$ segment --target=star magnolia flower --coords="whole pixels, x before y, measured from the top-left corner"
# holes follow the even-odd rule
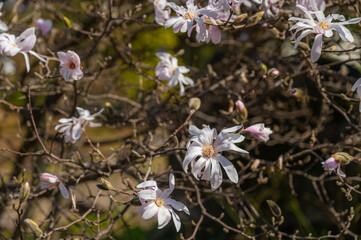
[[[168,4],[167,0],[148,0],[154,4],[155,16],[155,22],[160,25],[163,26],[164,26],[164,24],[170,17],[171,10],[169,8],[165,8],[169,5]]]
[[[241,126],[236,126],[222,130],[218,136],[216,129],[211,129],[207,124],[202,130],[193,125],[189,126],[189,132],[194,136],[189,141],[187,145],[187,150],[183,164],[183,170],[187,173],[188,165],[191,164],[191,172],[198,181],[199,177],[203,180],[211,181],[211,187],[212,191],[216,190],[221,185],[223,177],[220,165],[221,164],[229,178],[232,182],[237,183],[238,181],[238,174],[235,168],[230,161],[221,155],[220,152],[231,150],[243,153],[248,153],[248,152],[236,146],[235,144],[243,141],[245,137],[239,134],[231,133],[241,129]]]
[[[173,174],[170,174],[169,179],[169,188],[163,191],[159,190],[155,181],[146,181],[138,185],[137,184],[137,188],[146,188],[138,192],[138,196],[142,204],[138,211],[144,220],[154,217],[158,219],[158,229],[165,227],[170,221],[172,217],[176,228],[177,232],[179,231],[181,226],[181,222],[179,217],[174,210],[183,211],[189,215],[190,213],[187,207],[182,203],[170,198],[170,194],[173,192],[175,184],[175,179]]]
[[[319,11],[324,11],[326,7],[326,4],[324,0],[297,0],[296,3],[298,5],[300,5],[304,7],[308,10]]]
[[[361,99],[361,78],[357,80],[353,86],[351,90],[351,91],[355,91],[357,88],[357,93],[360,99]],[[359,110],[361,113],[361,102],[359,106]]]
[[[265,128],[263,123],[257,123],[259,124],[255,124],[243,130],[246,131],[251,132],[254,136],[256,138],[262,141],[267,142],[269,139],[269,135],[273,133],[273,131],[269,128]]]
[[[264,17],[267,18],[273,18],[278,14],[284,3],[284,0],[263,0],[263,1],[260,7],[264,12]]]
[[[44,35],[48,33],[51,29],[53,24],[51,20],[49,19],[45,19],[47,20],[40,18],[36,21],[36,24],[40,29],[42,33],[42,35]]]
[[[61,181],[58,176],[51,174],[47,173],[43,173],[40,178],[42,188],[48,188],[54,186],[60,187],[59,188],[59,189],[62,195],[65,199],[68,199],[69,196],[68,191],[64,184]]]
[[[304,7],[298,4],[297,6],[301,12],[304,12],[307,18],[290,17],[289,20],[299,21],[293,26],[289,31],[296,30],[292,36],[291,40],[295,39],[297,32],[303,31],[297,39],[296,38],[295,48],[299,45],[300,41],[306,36],[310,34],[316,34],[314,42],[311,51],[311,58],[312,62],[316,62],[321,55],[322,45],[322,37],[333,37],[333,30],[338,32],[342,40],[351,42],[355,41],[351,33],[344,25],[355,24],[361,21],[361,18],[356,18],[345,21],[345,17],[341,15],[337,14],[333,14],[325,17],[323,11],[317,11],[315,12],[309,11]],[[313,15],[317,16],[317,20],[313,19]],[[337,20],[341,22],[332,22],[333,20]]]
[[[97,116],[104,110],[102,109],[96,113],[91,115],[89,111],[78,107],[76,108],[79,114],[79,118],[74,117],[70,118],[63,118],[59,119],[60,124],[55,127],[55,130],[61,132],[64,136],[65,142],[69,142],[74,143],[80,138],[81,134],[81,128],[83,124],[85,124],[90,127],[98,127],[102,125],[99,123],[94,123],[92,122],[95,118]]]
[[[330,175],[333,171],[337,170],[336,171],[337,175],[338,175],[345,178],[346,177],[345,173],[343,173],[341,169],[341,165],[334,157],[330,157],[325,161],[321,163],[323,166],[324,170],[328,171]]]
[[[178,62],[177,58],[174,57],[167,53],[159,52],[158,52],[156,56],[162,60],[157,64],[155,71],[156,76],[161,80],[165,80],[168,81],[168,87],[172,88],[175,87],[179,82],[180,90],[180,96],[183,96],[185,91],[183,85],[189,85],[193,86],[194,83],[192,79],[183,75],[184,73],[188,73],[190,70],[187,68],[183,66],[178,66]]]
[[[248,7],[250,7],[252,6],[252,2],[257,4],[261,4],[262,2],[262,0],[210,0],[209,3],[210,4],[211,4],[218,8],[219,7],[220,7],[225,10],[228,11],[231,9],[237,8],[239,6],[243,4]]]
[[[24,55],[27,71],[28,73],[30,70],[30,66],[29,55],[28,57],[27,52],[36,57],[40,60],[46,62],[46,60],[38,55],[38,54],[31,50],[34,46],[36,42],[35,28],[27,28],[21,35],[17,37],[15,37],[15,35],[4,33],[0,34],[0,54],[2,54],[8,56],[14,56],[18,54],[19,52],[23,54]]]
[[[0,31],[2,31],[6,32],[8,30],[8,26],[2,21],[0,19]],[[4,2],[0,2],[0,9],[2,9]],[[2,16],[2,14],[0,11],[0,16]]]
[[[60,66],[61,67],[60,72],[64,77],[65,81],[68,81],[70,77],[71,78],[75,80],[79,80],[83,77],[83,73],[81,69],[80,68],[80,64],[81,62],[79,56],[73,51],[68,50],[67,53],[63,52],[57,52],[57,54],[60,60],[61,61]]]
[[[164,27],[167,28],[173,26],[174,33],[178,33],[179,31],[183,32],[187,32],[189,36],[194,28],[193,26],[195,22],[196,33],[201,35],[200,39],[204,39],[206,35],[206,29],[202,20],[201,15],[205,15],[212,18],[217,18],[217,13],[212,11],[205,8],[200,9],[194,4],[194,0],[188,0],[186,3],[187,8],[178,6],[174,3],[168,3],[168,7],[169,6],[177,13],[178,17],[172,17],[164,23]]]

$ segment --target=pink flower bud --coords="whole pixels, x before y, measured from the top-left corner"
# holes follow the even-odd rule
[[[61,193],[63,197],[67,199],[69,196],[68,191],[64,184],[60,181],[59,177],[55,175],[47,173],[43,173],[40,178],[41,182],[41,187],[44,188],[48,188],[54,186],[58,186]]]
[[[237,119],[240,123],[244,123],[247,119],[248,115],[248,112],[243,102],[239,100],[237,100],[235,106],[236,104],[236,109],[238,114]]]
[[[28,197],[30,193],[30,186],[28,182],[26,182],[26,183],[22,185],[20,192],[20,202],[21,202],[25,201]]]
[[[275,68],[271,68],[268,72],[268,76],[272,78],[275,78],[279,76],[280,74],[279,70]]]
[[[44,35],[48,33],[51,29],[53,24],[51,20],[49,19],[45,19],[47,20],[40,18],[36,21],[36,24],[40,29],[42,33],[42,35]]]
[[[259,124],[255,124],[243,130],[251,132],[254,136],[256,138],[262,141],[267,142],[269,139],[269,135],[273,133],[273,131],[269,128],[265,128],[263,123],[257,123]]]

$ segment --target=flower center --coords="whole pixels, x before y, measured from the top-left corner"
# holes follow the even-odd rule
[[[175,69],[174,68],[170,66],[169,69],[169,73],[170,71],[171,75],[174,75],[175,71]]]
[[[325,22],[321,21],[323,22],[321,22],[316,25],[320,26],[323,30],[329,30],[329,25]]]
[[[158,197],[155,201],[155,204],[159,207],[163,206],[164,202],[163,199],[159,198]]]
[[[190,20],[194,18],[195,16],[195,15],[194,11],[188,11],[185,15],[185,19]]]
[[[214,154],[215,152],[213,148],[213,146],[204,146],[202,150],[202,155],[207,158],[211,158]]]
[[[69,65],[69,68],[73,70],[77,67],[76,66],[72,61]]]

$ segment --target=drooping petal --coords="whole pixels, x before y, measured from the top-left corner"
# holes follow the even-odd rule
[[[317,34],[314,41],[311,51],[311,61],[314,62],[315,62],[320,58],[322,49],[322,34]]]
[[[173,219],[174,224],[176,228],[176,230],[178,233],[181,227],[181,221],[179,217],[173,209],[170,209],[171,214]]]
[[[62,195],[65,199],[68,199],[69,197],[68,191],[64,184],[61,182],[60,181],[59,188],[59,189]]]
[[[236,169],[230,161],[223,156],[219,154],[216,157],[217,161],[218,160],[225,170],[230,180],[235,183],[238,183],[238,174]]]
[[[182,165],[185,172],[187,172],[188,167],[189,163],[195,159],[196,157],[201,155],[202,153],[202,148],[200,147],[191,147],[187,152],[185,156],[185,158]]]
[[[212,166],[211,173],[211,190],[214,191],[221,185],[222,181],[222,172],[220,171],[220,167],[218,161],[214,159],[211,159]]]
[[[170,209],[169,209],[165,207],[160,207],[158,213],[158,229],[164,228],[169,222],[171,220],[171,216]]]
[[[187,207],[182,203],[173,199],[168,198],[168,199],[165,200],[165,203],[171,205],[172,207],[178,211],[183,211],[189,215],[190,215],[190,213]]]
[[[27,72],[31,71],[30,70],[30,64],[29,55],[28,57],[27,53],[24,52],[20,52],[23,54],[25,61]]]

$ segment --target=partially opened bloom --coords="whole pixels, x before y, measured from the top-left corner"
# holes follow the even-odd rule
[[[345,173],[343,173],[341,169],[341,164],[333,157],[331,157],[326,160],[327,161],[322,162],[322,163],[324,170],[328,171],[330,175],[333,171],[337,170],[336,171],[337,175],[338,175],[345,178],[346,177]]]
[[[266,128],[263,123],[257,123],[259,124],[255,124],[243,130],[246,131],[251,132],[254,136],[256,138],[262,141],[267,142],[269,139],[269,135],[273,133],[273,132],[270,128]]]
[[[36,42],[35,28],[27,28],[20,36],[16,37],[15,36],[15,35],[4,33],[0,34],[0,54],[2,54],[8,56],[14,56],[20,53],[24,55],[26,66],[27,72],[31,71],[30,70],[30,66],[29,55],[28,57],[27,52],[36,57],[40,60],[46,62],[46,60],[38,55],[38,54],[31,50],[34,46]]]
[[[198,35],[200,35],[200,39],[204,39],[206,35],[206,28],[202,19],[203,15],[213,18],[217,18],[217,13],[208,9],[204,8],[198,9],[198,7],[194,4],[194,0],[188,0],[186,3],[187,8],[182,7],[184,6],[179,6],[174,3],[168,3],[169,6],[177,13],[178,17],[172,17],[164,23],[164,27],[167,28],[173,26],[173,30],[175,33],[182,32],[187,32],[189,36],[194,28],[195,28]]]
[[[156,56],[162,60],[157,64],[155,71],[156,76],[161,80],[165,80],[168,81],[168,87],[172,88],[179,84],[180,88],[180,96],[184,96],[184,85],[189,85],[193,86],[194,83],[192,79],[183,75],[184,73],[188,73],[190,70],[184,66],[178,66],[178,62],[177,58],[174,57],[167,53],[159,52],[158,52]]]
[[[357,93],[360,99],[361,99],[361,78],[357,80],[353,86],[351,90],[351,91],[355,91],[357,88]],[[361,102],[359,106],[359,110],[361,113]]]
[[[175,184],[175,179],[173,174],[171,173],[169,177],[169,188],[163,191],[159,190],[155,181],[149,180],[137,185],[137,188],[144,188],[144,190],[139,191],[138,196],[142,204],[138,211],[138,212],[142,217],[145,220],[149,219],[153,217],[157,218],[158,222],[158,229],[165,227],[170,221],[172,218],[177,231],[178,232],[181,226],[181,222],[179,217],[174,210],[183,211],[189,215],[190,213],[187,207],[182,203],[170,198],[170,194],[173,192]]]
[[[89,111],[78,107],[76,108],[79,114],[79,118],[74,117],[70,118],[63,118],[59,119],[60,124],[59,124],[54,128],[65,136],[64,137],[65,142],[69,142],[74,143],[80,138],[81,134],[81,129],[84,124],[85,124],[90,127],[98,127],[102,125],[99,123],[94,123],[92,122],[95,118],[97,116],[104,110],[102,109],[96,113],[91,115]]]
[[[79,80],[83,77],[83,73],[81,69],[80,70],[80,65],[81,61],[78,55],[73,51],[68,50],[65,54],[65,52],[57,52],[57,54],[60,60],[61,61],[60,66],[61,67],[60,72],[63,76],[66,82],[67,81],[71,78],[75,80]]]
[[[166,21],[170,18],[170,14],[171,12],[170,8],[167,8],[168,3],[167,0],[148,0],[154,4],[155,16],[155,22],[158,24],[163,26]]]
[[[51,20],[49,19],[45,19],[39,18],[36,22],[36,24],[40,29],[42,33],[42,35],[44,35],[48,33],[51,29],[53,24]]]
[[[192,124],[189,128],[189,132],[193,135],[187,145],[187,151],[183,163],[183,168],[186,173],[190,163],[191,171],[195,178],[210,181],[212,191],[216,190],[221,185],[223,177],[222,171],[220,165],[221,164],[230,180],[236,184],[238,181],[238,174],[235,168],[230,161],[220,154],[220,152],[231,150],[242,153],[249,153],[234,144],[244,141],[244,136],[232,132],[239,130],[242,126],[236,126],[222,130],[218,136],[216,129],[211,129],[208,125],[201,129],[199,129]]]
[[[319,11],[324,11],[326,7],[326,5],[325,0],[297,0],[296,3],[298,5],[300,5],[304,7],[308,10]]]
[[[361,18],[354,18],[347,21],[343,15],[336,14],[332,14],[326,17],[322,11],[315,11],[315,12],[307,10],[306,8],[298,4],[297,7],[301,12],[305,14],[306,18],[291,17],[289,20],[298,21],[295,25],[290,28],[290,31],[295,30],[295,31],[291,37],[291,40],[295,39],[298,32],[302,31],[298,38],[296,39],[295,48],[299,45],[300,41],[305,37],[310,34],[316,34],[313,45],[311,51],[311,61],[316,62],[321,55],[322,47],[322,37],[333,37],[333,30],[338,32],[342,40],[351,42],[355,41],[351,33],[344,25],[355,24],[361,21]],[[340,22],[331,22],[334,20],[338,20]],[[316,16],[317,20],[313,18]]]
[[[64,184],[63,184],[58,176],[48,173],[43,173],[40,178],[42,188],[47,188],[55,186],[59,187],[59,189],[61,193],[64,198],[68,199],[69,196],[68,191]]]

